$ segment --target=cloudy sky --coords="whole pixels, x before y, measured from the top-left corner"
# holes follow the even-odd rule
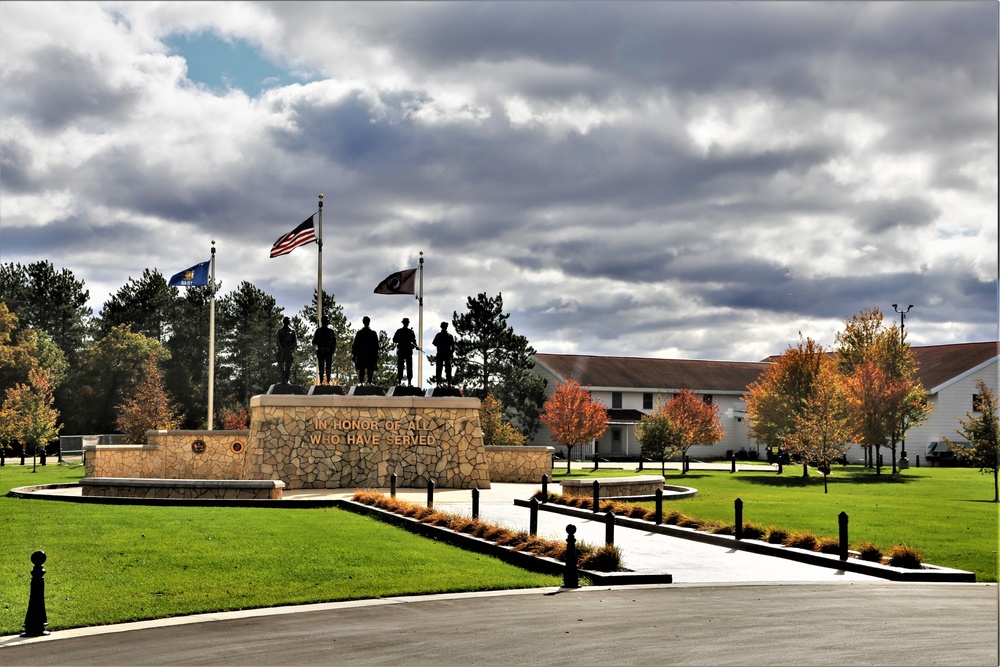
[[[425,340],[474,294],[502,295],[512,325],[540,352],[753,360],[782,351],[802,333],[830,346],[844,319],[867,308],[914,304],[905,324],[914,345],[990,340],[998,336],[998,4],[994,2],[303,2],[18,2],[0,2],[0,261],[27,263],[47,258],[85,281],[96,314],[109,295],[150,267],[168,276],[207,258],[214,239],[223,294],[247,280],[274,296],[290,316],[310,300],[317,280],[315,245],[270,260],[270,245],[316,210],[319,193],[325,194],[323,284],[358,327],[364,314],[390,333],[405,315],[416,324],[418,309],[413,297],[373,295],[374,287],[392,271],[415,267],[424,252]]]

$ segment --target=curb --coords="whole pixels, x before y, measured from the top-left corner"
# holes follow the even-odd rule
[[[856,559],[840,560],[839,556],[783,546],[752,539],[737,540],[734,536],[713,534],[693,529],[616,516],[615,521],[616,525],[750,552],[792,560],[808,564],[872,576],[892,581],[927,583],[976,583],[975,574],[971,572],[925,564],[921,570],[902,568]],[[596,512],[550,503],[539,503],[539,509],[587,520],[602,521],[605,513]],[[515,499],[514,504],[521,507],[530,507],[530,501]]]

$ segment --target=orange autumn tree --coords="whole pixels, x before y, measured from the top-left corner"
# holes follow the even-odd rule
[[[540,418],[543,424],[551,430],[555,442],[567,448],[567,473],[570,473],[570,461],[572,448],[577,445],[581,445],[599,438],[607,430],[607,410],[605,406],[591,398],[590,391],[571,379],[564,383],[557,383],[555,391],[543,406],[544,411]]]
[[[31,446],[33,453],[32,473],[36,471],[36,457],[39,450],[57,437],[61,427],[58,423],[59,413],[53,406],[54,400],[54,387],[46,371],[41,368],[29,369],[29,381],[26,385],[19,383],[12,387],[7,388],[0,412],[0,439],[21,442],[25,447]]]
[[[130,444],[145,444],[147,430],[169,430],[176,429],[181,421],[177,411],[163,385],[163,376],[155,357],[151,356],[144,361],[142,377],[131,395],[125,397],[123,403],[117,406],[118,415],[116,423]]]
[[[718,406],[707,403],[699,396],[684,388],[672,400],[665,404],[662,410],[673,427],[679,431],[679,443],[682,454],[686,455],[689,448],[695,445],[710,445],[718,442],[726,436],[718,414]]]

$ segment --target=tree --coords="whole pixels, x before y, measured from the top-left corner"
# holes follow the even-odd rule
[[[143,367],[150,356],[159,362],[164,360],[170,355],[163,344],[138,333],[133,333],[127,325],[118,325],[84,352],[79,362],[72,370],[65,384],[69,388],[66,393],[70,398],[70,412],[66,413],[68,433],[112,433],[116,427],[117,415],[116,406],[123,403],[125,396],[131,395],[142,378]]]
[[[32,448],[33,456],[33,472],[37,470],[35,458],[40,447],[44,447],[58,436],[61,427],[58,423],[59,413],[53,406],[53,387],[44,369],[36,368],[30,371],[29,383],[16,385],[6,390],[4,401],[0,410],[0,437],[6,441],[17,441]]]
[[[552,432],[554,441],[567,448],[567,473],[570,473],[570,461],[572,448],[576,445],[594,441],[607,430],[607,408],[592,398],[590,392],[582,387],[574,380],[570,379],[564,383],[558,383],[552,396],[545,402],[541,420]]]
[[[482,399],[491,392],[496,394],[505,407],[508,418],[529,438],[537,431],[540,421],[539,407],[543,404],[545,380],[529,372],[535,366],[530,357],[536,353],[525,337],[516,334],[508,323],[509,313],[503,313],[502,293],[490,298],[484,292],[475,297],[467,297],[467,312],[460,315],[457,311],[453,313],[452,323],[456,340],[454,355],[453,381],[464,387],[466,391]]]
[[[897,326],[885,326],[882,312],[877,308],[867,309],[845,321],[845,329],[837,334],[838,358],[841,374],[853,378],[845,385],[849,392],[853,426],[859,442],[869,450],[875,448],[876,469],[880,473],[879,454],[880,446],[888,445],[891,450],[893,475],[897,472],[896,445],[905,439],[905,432],[926,420],[930,410],[925,391],[916,375],[917,365],[903,333]]]
[[[101,335],[105,335],[115,326],[128,325],[132,331],[161,342],[165,342],[170,338],[175,306],[179,296],[178,288],[168,286],[167,281],[158,270],[145,269],[140,279],[129,278],[127,283],[114,294],[110,298],[101,309],[99,327]]]
[[[171,356],[162,363],[165,390],[176,400],[183,415],[180,428],[195,429],[207,427],[208,386],[210,331],[211,285],[186,287],[182,296],[175,301],[169,326],[171,334],[165,345]]]
[[[20,328],[33,328],[46,331],[71,363],[75,362],[89,336],[92,312],[88,305],[89,293],[84,287],[84,281],[78,281],[67,268],[57,272],[49,261],[38,261],[25,266],[11,263],[0,265],[0,294],[12,312],[18,315]]]
[[[967,411],[965,420],[959,418],[962,428],[956,432],[965,437],[970,444],[966,446],[945,439],[958,458],[978,467],[983,474],[993,473],[994,483],[994,502],[1000,502],[1000,487],[998,487],[998,467],[1000,467],[1000,448],[998,448],[998,433],[1000,426],[998,419],[996,396],[982,378],[976,378],[978,397],[978,418]]]
[[[763,372],[759,379],[750,385],[744,395],[750,435],[770,447],[784,447],[789,436],[796,430],[796,419],[805,412],[812,390],[812,386],[821,364],[820,358],[826,354],[822,346],[811,339],[801,339],[797,346],[791,346]],[[803,476],[808,476],[808,460],[803,460]]]
[[[669,415],[661,407],[654,412],[644,415],[635,426],[635,434],[640,443],[640,451],[642,456],[654,459],[659,459],[661,463],[661,474],[665,474],[665,460],[683,452],[681,429],[673,424]]]
[[[848,396],[841,377],[837,371],[835,361],[827,355],[819,355],[819,369],[814,379],[811,392],[806,401],[804,411],[796,417],[794,428],[785,441],[793,453],[797,454],[805,461],[815,461],[824,478],[824,493],[828,492],[827,478],[833,463],[844,455],[849,447],[852,433]]]
[[[235,290],[219,300],[217,313],[218,325],[217,342],[220,346],[218,369],[220,373],[218,385],[224,389],[223,394],[240,405],[248,406],[251,397],[266,390],[268,386],[279,381],[276,354],[276,333],[282,322],[282,311],[277,305],[275,299],[248,282],[244,280]],[[302,378],[292,375],[292,382],[300,382]],[[301,340],[298,348],[304,347]]]
[[[115,423],[130,444],[146,444],[146,431],[159,429],[168,430],[176,429],[181,422],[177,411],[163,385],[163,375],[155,358],[148,356],[143,365],[143,373],[133,392],[125,396],[123,402],[116,407],[118,415]]]
[[[9,311],[5,302],[0,301],[0,396],[8,389],[19,383],[28,383],[31,370],[40,368],[45,370],[52,385],[57,386],[64,380],[67,369],[67,363],[64,354],[44,330],[29,328],[18,328],[18,317]]]
[[[725,437],[725,432],[722,428],[717,406],[706,402],[695,394],[684,388],[671,400],[663,407],[663,411],[679,434],[681,453],[686,454],[690,447],[696,445],[708,445],[716,443]]]
[[[526,437],[503,418],[503,406],[494,394],[490,394],[482,400],[480,411],[480,424],[483,435],[484,446],[523,446]]]

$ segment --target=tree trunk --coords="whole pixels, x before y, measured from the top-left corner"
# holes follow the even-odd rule
[[[809,476],[808,473],[808,462],[804,461],[803,462],[803,472],[802,476],[805,478]]]
[[[571,474],[571,462],[570,464],[571,458],[572,446],[568,445],[567,448],[567,474]]]

